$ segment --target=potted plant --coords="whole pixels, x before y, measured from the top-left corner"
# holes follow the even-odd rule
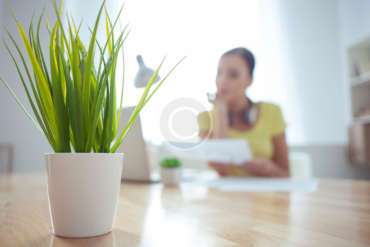
[[[161,181],[166,185],[178,185],[181,181],[181,165],[182,167],[181,161],[176,158],[166,158],[161,161],[160,165],[161,169],[160,171],[161,177]]]
[[[123,89],[119,90],[116,79],[117,63],[120,57],[120,52],[128,34],[127,27],[118,32],[116,26],[122,11],[112,20],[104,9],[104,1],[99,10],[94,25],[90,30],[91,35],[86,45],[80,38],[81,25],[76,26],[72,18],[66,18],[66,26],[62,20],[62,8],[53,1],[53,8],[57,18],[51,26],[47,23],[50,39],[45,50],[40,41],[40,30],[44,21],[42,13],[36,23],[31,22],[27,31],[19,21],[15,20],[24,51],[8,31],[8,42],[3,42],[18,73],[20,82],[24,89],[33,114],[29,113],[5,79],[0,77],[0,81],[6,86],[18,104],[35,125],[46,137],[55,153],[46,154],[47,185],[52,229],[53,234],[66,237],[87,237],[100,235],[111,231],[118,202],[123,161],[123,153],[115,153],[140,112],[168,76],[179,63],[174,66],[163,79],[153,86],[164,60],[159,65],[148,82],[136,107],[123,130],[118,128],[121,116],[118,107],[122,107]],[[103,14],[105,17],[105,39],[102,43],[96,38]]]

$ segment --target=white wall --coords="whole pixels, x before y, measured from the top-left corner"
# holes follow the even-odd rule
[[[0,23],[1,27],[3,22],[2,21],[4,13],[4,0],[0,0]],[[0,33],[0,38],[2,35],[0,31]]]
[[[281,22],[280,33],[283,50],[282,57],[289,67],[285,72],[286,80],[291,80],[290,88],[285,89],[291,92],[287,97],[293,98],[287,103],[294,104],[294,108],[286,104],[285,108],[295,111],[295,118],[288,122],[290,128],[294,128],[292,140],[294,144],[309,145],[345,144],[347,139],[345,112],[348,103],[343,100],[345,94],[341,72],[339,32],[340,28],[338,18],[338,0],[332,0],[280,0],[278,8],[279,14],[278,16]],[[272,38],[270,42],[276,42]]]
[[[346,91],[345,100],[350,102],[350,84],[347,57],[347,49],[354,44],[361,41],[365,38],[370,37],[370,1],[366,0],[355,0],[357,1],[340,0],[339,5],[339,18],[340,28],[341,61],[343,70],[342,71],[342,77],[344,81],[344,87]],[[351,117],[350,107],[347,113],[347,123],[350,123]]]
[[[366,0],[358,0],[354,1],[346,0],[340,0],[338,8],[340,29],[340,56],[342,69],[341,74],[343,82],[343,86],[346,93],[345,94],[343,100],[348,103],[348,107],[346,110],[346,122],[348,127],[350,123],[352,118],[351,116],[350,89],[350,85],[348,65],[347,54],[347,49],[355,43],[362,41],[365,38],[370,37],[370,1]],[[370,171],[369,167],[362,168],[355,168],[351,167],[351,172],[356,174],[355,177],[359,173],[366,174],[367,178],[370,178]]]
[[[304,152],[311,155],[315,176],[322,177],[370,178],[370,169],[354,167],[349,164],[347,153],[347,129],[349,121],[350,104],[345,70],[347,65],[343,62],[343,47],[342,43],[343,29],[347,32],[353,31],[351,27],[358,21],[356,10],[351,4],[356,1],[318,0],[264,0],[264,4],[266,24],[266,40],[271,44],[265,48],[270,49],[277,58],[275,62],[281,75],[273,76],[286,87],[275,87],[276,94],[282,97],[276,101],[281,102],[287,119],[288,129],[288,140],[290,144],[290,150],[294,152]],[[370,9],[368,5],[361,4],[356,8],[361,8],[364,16]],[[271,49],[271,45],[279,47],[278,51]],[[355,35],[351,33],[344,36]],[[345,27],[340,26],[345,22]]]
[[[28,118],[23,113],[9,94],[1,84],[0,87],[0,118],[1,122],[0,129],[0,141],[12,143],[15,148],[14,153],[15,157],[14,162],[14,170],[21,172],[33,170],[39,170],[43,169],[43,159],[42,154],[51,151],[47,143],[40,132],[37,131]],[[41,10],[47,1],[39,0],[30,1],[24,0],[15,0],[13,1],[4,1],[3,13],[2,17],[3,25],[13,34],[17,37],[17,33],[11,13],[13,10],[18,19],[24,23],[28,23],[32,15],[33,11]],[[26,102],[23,91],[19,83],[15,71],[11,65],[7,56],[3,49],[1,49],[1,74],[21,97],[26,104]],[[45,32],[42,38],[45,39]],[[49,12],[47,15],[51,16]]]
[[[44,169],[44,163],[43,154],[52,151],[42,133],[38,132],[31,122],[20,109],[2,84],[0,84],[0,142],[12,143],[14,146],[14,170],[18,172],[36,171],[40,171]],[[50,0],[11,0],[13,1],[0,0],[0,24],[2,24],[13,34],[17,37],[17,31],[11,13],[14,12],[17,18],[22,22],[28,24],[33,14],[39,14],[43,7],[47,7],[45,15],[52,21],[55,19]],[[6,79],[28,108],[29,109],[23,90],[18,80],[17,74],[3,48],[0,48],[0,75]],[[73,8],[72,14],[82,16],[85,22],[91,24],[94,16],[84,14],[86,13],[95,13],[101,4],[100,0],[89,1],[85,0],[81,1],[68,0],[64,1],[67,8]],[[107,5],[117,10],[119,5],[112,5],[119,2],[115,0],[110,0]],[[48,36],[45,30],[41,35],[41,40],[47,44],[48,40]],[[0,35],[5,34],[0,30]]]
[[[280,0],[280,15],[283,20],[282,33],[288,34],[284,40],[286,47],[286,55],[291,62],[292,72],[291,78],[297,82],[294,84],[296,100],[300,104],[298,108],[301,112],[301,119],[296,119],[304,127],[301,138],[306,141],[292,147],[291,151],[305,152],[311,155],[315,174],[322,177],[370,178],[370,169],[366,167],[351,166],[348,161],[347,150],[347,131],[350,121],[350,101],[346,51],[348,46],[370,35],[370,1],[366,0],[353,1],[345,0],[327,0],[323,1],[317,0],[306,1],[302,0]]]
[[[271,37],[271,42],[275,42],[278,37],[285,43],[285,48],[282,55],[287,56],[294,68],[287,78],[293,82],[289,90],[295,93],[295,101],[299,102],[295,108],[305,110],[295,119],[291,119],[292,123],[299,124],[306,127],[300,130],[304,144],[321,145],[345,145],[347,137],[347,124],[349,120],[349,110],[348,85],[346,80],[344,50],[346,46],[370,33],[370,11],[370,1],[364,0],[351,1],[347,0],[313,0],[309,1],[301,0],[281,0],[277,3],[273,0],[264,1],[277,6],[280,14],[282,32],[280,38],[276,32]],[[15,170],[20,172],[43,169],[43,159],[42,154],[51,150],[41,133],[37,132],[34,127],[17,106],[1,84],[0,87],[0,142],[9,142],[15,144]],[[8,1],[0,0],[0,24],[4,24],[12,33],[16,34],[12,18],[8,9],[12,9],[20,20],[27,23],[32,15],[32,10],[40,10],[48,0],[18,0]],[[23,91],[17,81],[16,73],[0,48],[0,71],[20,96],[24,97]],[[72,14],[84,16],[91,23],[90,17],[84,15],[91,10],[95,10],[99,4],[98,0],[90,4],[87,0],[78,2],[71,0],[67,2],[67,8],[73,8]],[[345,157],[343,157],[339,176],[355,176],[356,171],[347,172]],[[119,1],[114,0],[113,8],[117,7]],[[329,174],[327,169],[323,167],[325,174]],[[289,32],[288,36],[283,32]],[[52,12],[47,14],[53,16]]]
[[[344,0],[340,0],[339,8],[341,29],[341,38],[344,45],[350,45],[366,37],[370,36],[370,16],[369,12],[370,8],[370,1],[366,0],[358,0],[354,1]]]

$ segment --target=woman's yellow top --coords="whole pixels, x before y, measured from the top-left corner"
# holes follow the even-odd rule
[[[242,131],[230,128],[228,134],[230,138],[237,139],[245,139],[249,145],[254,158],[261,158],[272,159],[274,153],[273,138],[275,136],[281,134],[285,131],[286,125],[280,107],[271,103],[261,102],[257,103],[259,110],[256,122],[254,124],[250,129]],[[210,126],[214,126],[212,122],[214,118],[214,111],[203,112],[198,115],[198,124],[200,132],[209,131]],[[229,171],[230,175],[248,175],[243,172],[237,171],[238,169],[233,168],[234,171]]]

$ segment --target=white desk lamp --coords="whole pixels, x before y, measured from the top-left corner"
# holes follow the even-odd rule
[[[154,72],[154,70],[146,66],[141,55],[137,55],[137,60],[139,67],[139,69],[135,77],[134,84],[136,88],[143,88],[145,87],[152,76]],[[160,80],[160,78],[158,75],[155,81],[156,82]]]

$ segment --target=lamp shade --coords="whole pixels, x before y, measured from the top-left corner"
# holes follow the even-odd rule
[[[139,67],[139,69],[135,77],[134,84],[136,88],[144,88],[147,84],[150,79],[154,73],[154,70],[146,66],[143,59],[141,55],[137,55],[137,60]],[[158,75],[155,81],[156,82],[161,79],[160,78]]]

